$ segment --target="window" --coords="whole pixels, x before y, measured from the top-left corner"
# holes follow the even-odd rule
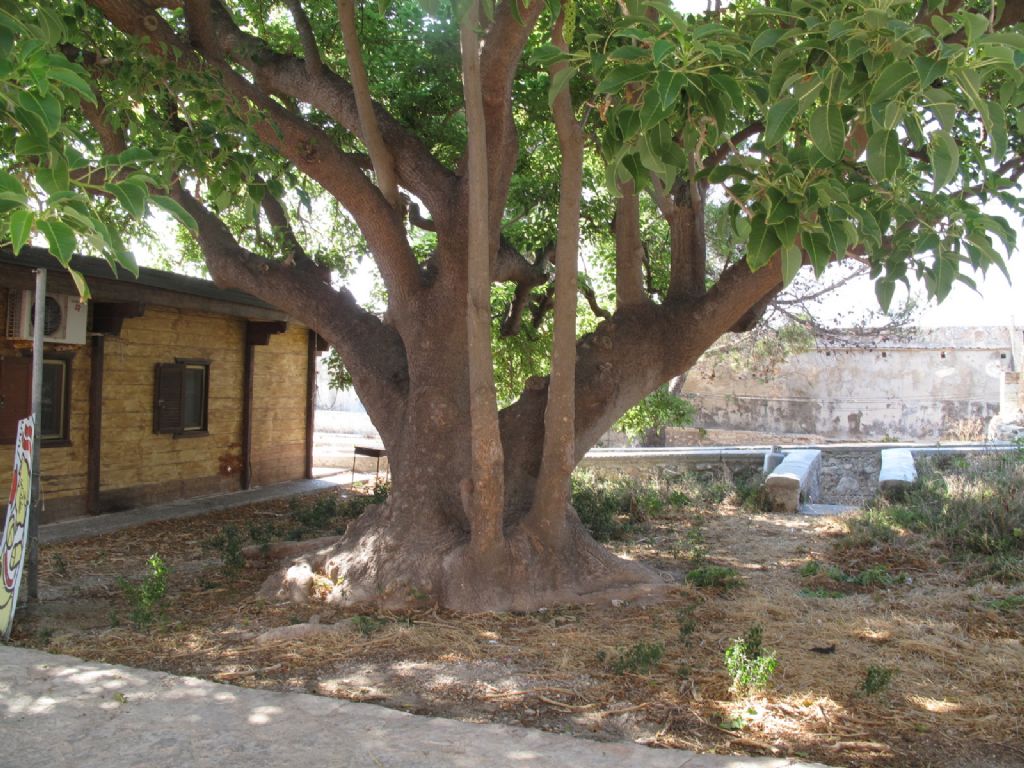
[[[154,417],[154,432],[178,435],[201,435],[207,433],[208,393],[209,381],[209,362],[198,360],[179,360],[171,364],[157,364],[156,370]]]
[[[46,355],[43,360],[41,413],[38,433],[44,446],[69,445],[71,365],[70,356],[56,355]],[[0,355],[0,443],[12,444],[16,436],[17,422],[31,414],[31,356],[11,355]]]
[[[66,440],[68,436],[68,415],[70,372],[70,362],[65,359],[43,359],[42,394],[39,435],[43,441],[58,440]]]

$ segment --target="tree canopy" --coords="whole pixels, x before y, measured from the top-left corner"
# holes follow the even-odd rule
[[[939,300],[975,269],[1001,268],[1016,242],[1012,225],[983,206],[995,200],[1020,213],[1024,40],[1021,4],[972,0],[745,0],[697,14],[682,14],[664,0],[483,0],[355,4],[353,0],[0,0],[0,235],[16,252],[36,234],[64,264],[76,250],[104,254],[114,265],[135,268],[124,242],[142,230],[154,206],[177,218],[217,283],[249,291],[282,309],[332,342],[391,454],[396,488],[386,507],[353,528],[333,555],[305,563],[346,577],[336,599],[354,601],[419,585],[449,604],[465,607],[531,605],[652,580],[592,548],[566,504],[571,466],[623,412],[690,366],[720,335],[753,326],[769,301],[806,264],[818,275],[831,263],[852,260],[869,265],[881,306],[889,306],[896,284],[916,274]],[[383,282],[386,312],[369,311],[329,275],[362,257],[373,259]],[[707,206],[723,206],[725,225],[739,244],[723,253],[708,248]],[[495,384],[494,365],[507,371],[504,391]]]

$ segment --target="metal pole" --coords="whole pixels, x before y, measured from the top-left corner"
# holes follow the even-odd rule
[[[32,382],[32,410],[35,426],[32,445],[31,502],[28,528],[27,570],[28,574],[28,598],[30,602],[38,601],[38,564],[39,558],[38,531],[41,506],[40,469],[40,441],[45,313],[47,274],[47,269],[37,269],[36,274],[36,282],[33,335]]]

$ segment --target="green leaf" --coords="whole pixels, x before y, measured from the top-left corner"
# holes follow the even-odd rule
[[[813,233],[806,233],[801,236],[801,242],[810,257],[811,263],[814,269],[816,277],[820,277],[831,260],[832,252],[830,248],[828,239],[824,233],[811,232]]]
[[[747,240],[746,255],[746,260],[751,270],[755,271],[766,265],[780,248],[781,243],[775,233],[774,229],[766,224],[764,215],[757,215],[750,223],[750,234]]]
[[[669,41],[663,38],[656,41],[653,50],[653,59],[655,66],[660,66],[664,59],[676,50],[676,46]]]
[[[548,92],[548,103],[549,109],[553,109],[555,100],[559,94],[566,88],[577,70],[573,67],[566,66],[558,71],[552,78]]]
[[[966,12],[961,15],[968,43],[972,44],[987,31],[989,24],[989,20],[986,16],[976,13],[970,12]]]
[[[88,82],[68,67],[51,67],[47,74],[50,80],[56,81],[70,88],[79,94],[79,96],[87,102],[95,106],[97,103],[96,98]]]
[[[172,198],[161,195],[153,195],[149,198],[153,203],[167,212],[171,215],[184,227],[194,234],[198,232],[198,225],[194,218],[176,201]]]
[[[946,298],[959,274],[959,256],[949,251],[943,251],[935,263],[934,276],[935,281],[933,286],[935,298],[940,302]]]
[[[54,136],[61,127],[62,111],[60,101],[53,95],[41,96],[30,91],[23,91],[18,93],[18,103],[25,110],[39,119],[45,129],[47,136]]]
[[[596,89],[598,93],[616,93],[625,85],[631,82],[642,80],[651,73],[651,68],[647,65],[631,64],[618,67],[609,72],[598,85]]]
[[[868,140],[866,161],[868,169],[873,178],[879,181],[884,181],[892,178],[902,162],[902,153],[897,132],[893,130],[884,130],[873,133]]]
[[[12,250],[16,256],[21,249],[29,240],[31,236],[32,226],[34,222],[35,215],[31,210],[21,209],[12,212],[10,216],[10,231]]]
[[[936,130],[929,137],[928,150],[931,158],[934,181],[933,189],[937,191],[948,184],[956,177],[959,167],[959,148],[953,138],[946,131]]]
[[[16,177],[4,171],[0,170],[0,192],[6,193],[17,196],[21,201],[28,201],[21,183]]]
[[[667,70],[660,71],[655,79],[655,89],[661,100],[661,104],[663,108],[667,109],[673,105],[678,98],[686,82],[686,76],[680,73]]]
[[[822,215],[822,225],[833,253],[839,259],[845,258],[848,246],[848,239],[846,230],[843,225],[845,222],[841,210],[830,205],[826,215]]]
[[[608,53],[608,58],[617,60],[632,61],[647,60],[651,58],[651,53],[650,49],[634,45],[625,45],[617,48]]]
[[[798,219],[798,211],[796,205],[784,200],[783,199],[771,206],[766,219],[766,223],[770,225],[777,225],[789,219]]]
[[[918,75],[915,66],[905,61],[896,61],[885,67],[878,75],[869,95],[869,101],[873,103],[888,101],[909,85],[917,81]]]
[[[105,188],[114,195],[122,206],[134,217],[138,219],[144,219],[147,191],[138,185],[129,183],[108,183]]]
[[[83,301],[89,301],[91,298],[91,293],[84,276],[76,270],[68,269],[68,271],[74,282],[80,296]]]
[[[768,148],[778,143],[789,130],[799,109],[799,99],[792,97],[786,97],[773,104],[769,109],[765,119],[765,131],[763,141]]]
[[[774,47],[787,33],[785,30],[775,29],[766,29],[759,34],[754,40],[750,48],[750,56],[752,57],[761,51],[768,48]]]
[[[75,233],[68,225],[60,221],[44,219],[38,222],[38,228],[43,233],[47,240],[50,252],[66,267],[69,263],[75,251],[77,241]]]
[[[802,265],[802,255],[801,250],[794,244],[783,246],[781,251],[782,259],[782,266],[783,286],[788,285],[796,275]]]
[[[936,60],[929,57],[918,57],[915,61],[915,65],[920,82],[925,86],[929,86],[944,76],[947,70],[947,62],[944,60]]]
[[[845,140],[845,123],[838,107],[832,103],[817,107],[811,114],[809,120],[810,136],[815,145],[821,153],[829,162],[836,163],[842,158]]]
[[[988,106],[988,120],[986,126],[988,128],[992,154],[996,159],[1000,159],[1005,155],[1008,144],[1007,125],[1006,116],[1002,106],[997,101],[989,101]]]
[[[874,287],[879,304],[883,311],[888,312],[891,304],[895,289],[895,281],[888,278],[883,278],[876,281]]]

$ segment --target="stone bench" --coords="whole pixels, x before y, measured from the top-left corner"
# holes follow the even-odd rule
[[[819,495],[819,474],[821,466],[821,451],[814,448],[788,451],[784,458],[765,480],[765,489],[771,511],[794,513],[798,511],[801,503],[816,501]]]
[[[898,495],[906,491],[917,480],[917,475],[913,455],[910,449],[904,448],[893,448],[881,450],[881,468],[879,474],[879,487],[883,495],[890,496]]]

